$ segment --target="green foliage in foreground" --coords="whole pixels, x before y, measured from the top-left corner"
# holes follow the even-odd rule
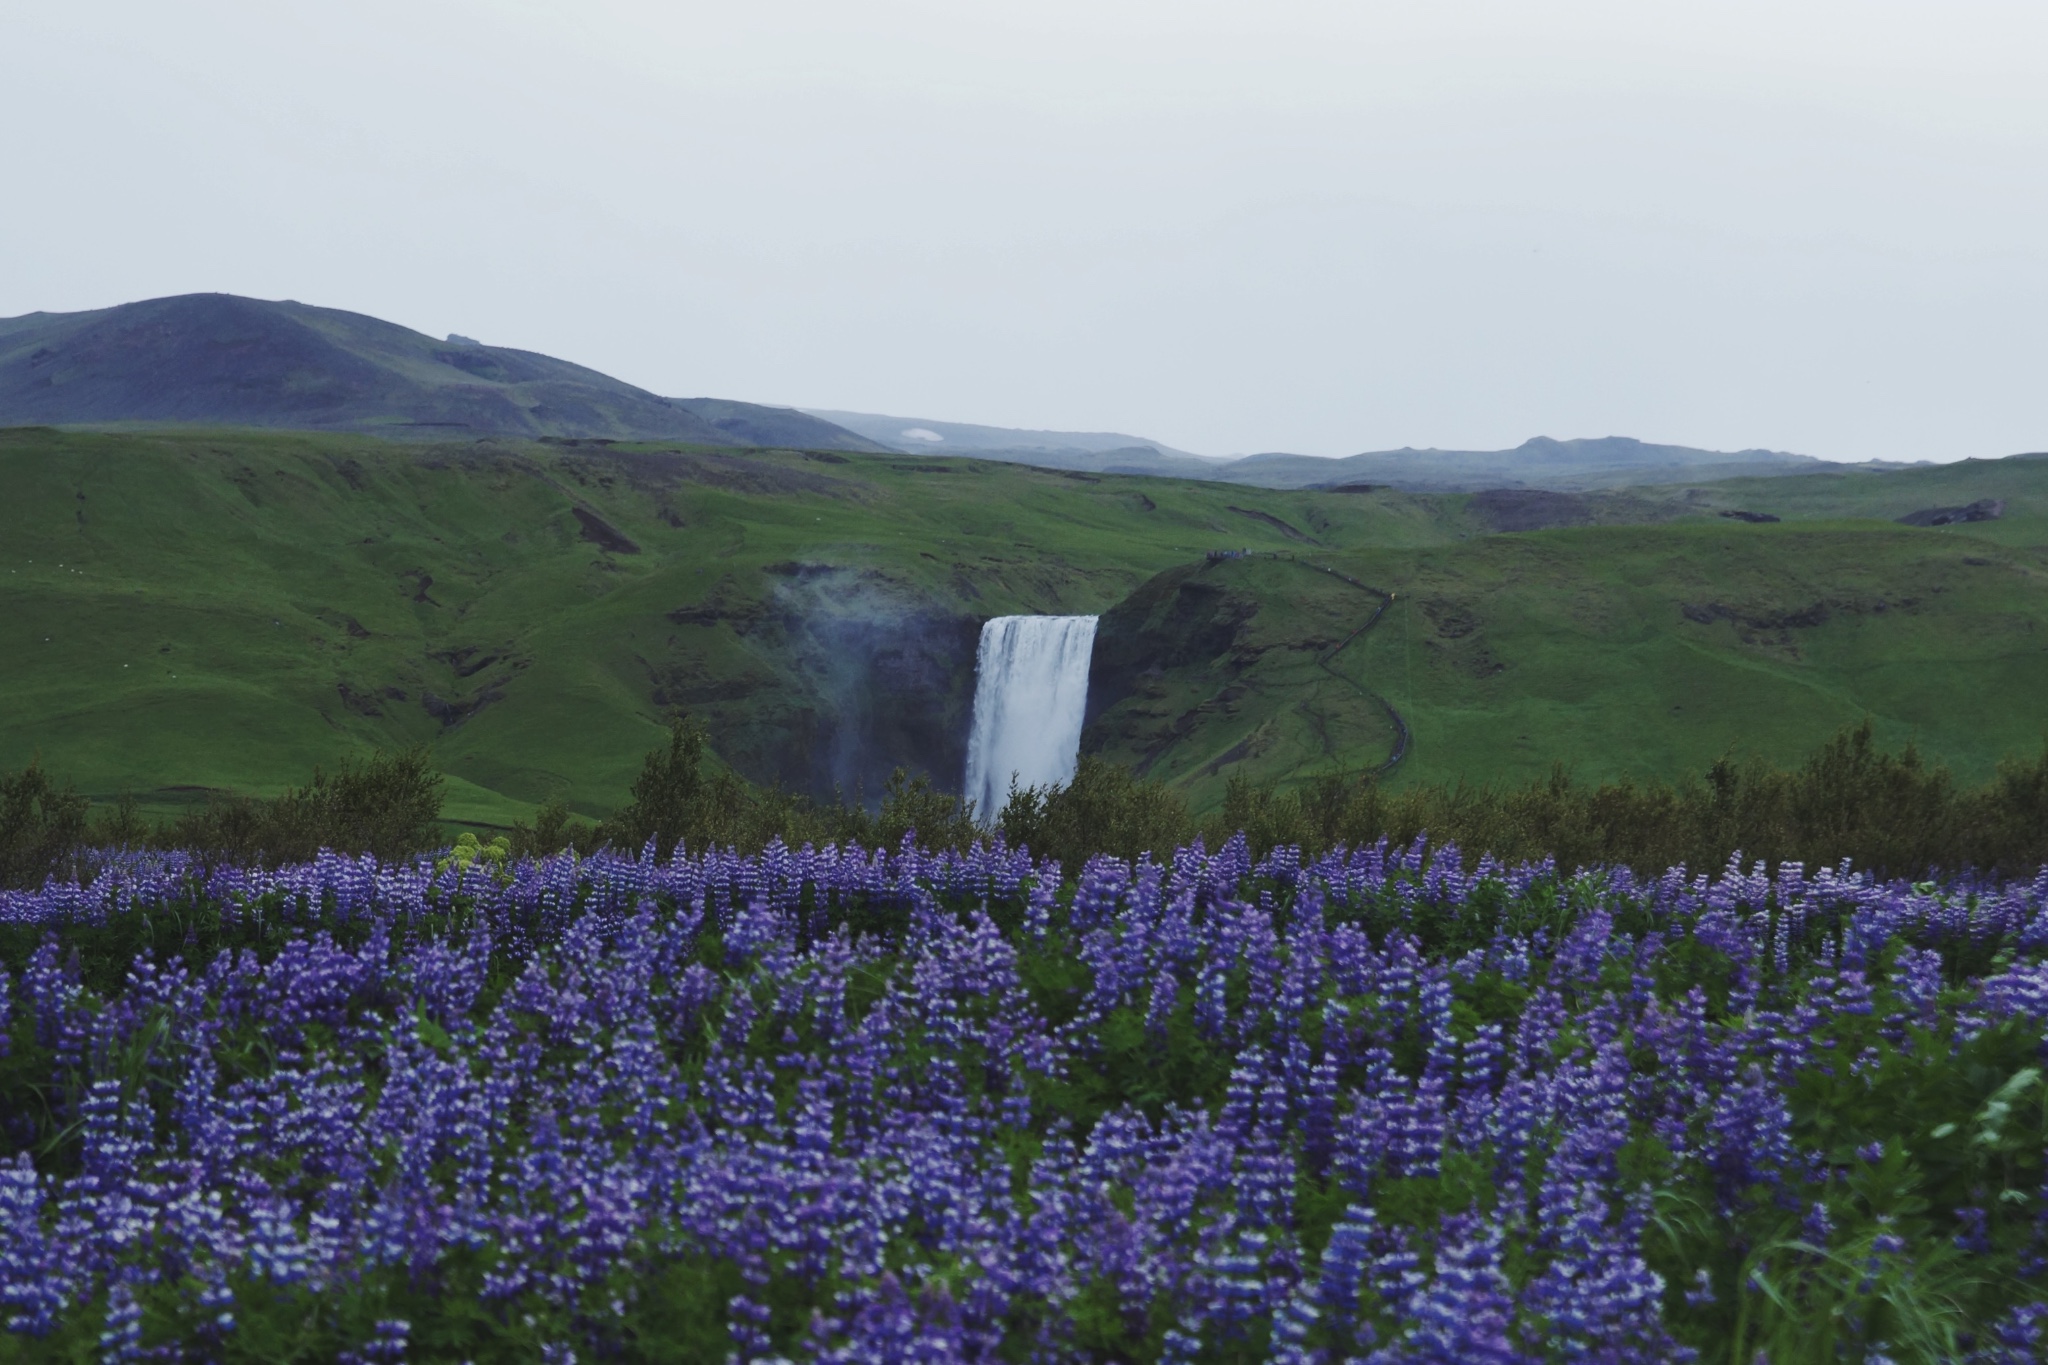
[[[38,885],[69,853],[87,840],[89,802],[70,788],[57,785],[35,760],[18,773],[0,775],[0,887]]]
[[[437,846],[444,777],[432,770],[426,751],[416,748],[393,754],[380,753],[362,762],[345,761],[332,775],[317,769],[309,782],[267,802],[230,795],[184,814],[153,837],[164,846],[202,850],[219,860],[239,863],[304,861],[324,847],[394,859]]]
[[[991,832],[1076,870],[1098,852],[1129,859],[1201,839],[1214,848],[1242,831],[1255,855],[1290,844],[1312,855],[1336,846],[1426,840],[1508,860],[1555,858],[1563,868],[1623,864],[1648,873],[1675,865],[1717,869],[1734,856],[1814,867],[1847,859],[1859,867],[1902,876],[1969,869],[2022,875],[2048,862],[2048,749],[2032,762],[2008,758],[1991,782],[1970,788],[1910,747],[1893,754],[1877,746],[1869,724],[1842,731],[1795,769],[1723,760],[1698,779],[1676,783],[1579,783],[1558,767],[1547,780],[1518,785],[1418,784],[1391,787],[1368,778],[1321,777],[1291,791],[1234,780],[1219,813],[1198,818],[1177,791],[1085,754],[1065,787],[1013,789],[1005,806],[984,824],[962,801],[898,771],[876,809],[753,786],[712,761],[702,725],[678,718],[663,745],[647,755],[628,804],[596,824],[576,817],[557,799],[504,839],[510,855],[654,847],[665,858],[680,844],[757,850],[770,843],[894,847],[912,834],[927,847],[964,848]],[[394,858],[439,847],[442,780],[417,749],[346,765],[268,802],[228,795],[153,828],[127,804],[88,820],[86,801],[35,766],[0,778],[0,885],[35,886],[85,847],[156,845],[194,850],[214,861],[274,863],[306,859],[322,847]]]
[[[1878,748],[1868,723],[1838,734],[1795,769],[1777,768],[1760,759],[1716,762],[1703,777],[1674,783],[1622,781],[1595,785],[1577,782],[1560,766],[1547,779],[1521,784],[1414,784],[1397,788],[1332,776],[1290,792],[1233,783],[1217,826],[1245,830],[1259,850],[1288,842],[1315,850],[1387,836],[1402,844],[1422,835],[1507,859],[1555,858],[1564,867],[1622,864],[1647,872],[1681,864],[1696,869],[1720,867],[1737,853],[1774,864],[1793,859],[1813,868],[1847,859],[1859,867],[1901,876],[1971,868],[2024,875],[2048,861],[2048,748],[2036,760],[2007,759],[1989,783],[1964,787],[1943,765],[1926,762],[1912,745],[1895,754]]]
[[[84,797],[48,777],[37,763],[14,775],[0,774],[0,887],[35,887],[52,875],[70,871],[75,856],[90,848],[151,846],[192,850],[217,863],[277,863],[308,860],[324,848],[397,859],[438,847],[444,840],[440,820],[444,780],[421,748],[345,762],[333,773],[316,769],[310,781],[268,801],[226,793],[167,822],[151,825],[128,799],[93,816]]]
[[[1078,869],[1094,854],[1160,854],[1200,836],[1213,848],[1241,830],[1255,855],[1291,843],[1312,855],[1339,845],[1366,846],[1383,837],[1403,846],[1420,837],[1513,861],[1554,856],[1564,868],[1618,863],[1649,872],[1672,866],[1719,868],[1732,856],[1818,866],[1841,861],[1899,876],[1968,868],[2019,875],[2048,863],[2048,748],[2033,762],[2009,759],[1990,783],[1967,788],[1909,746],[1897,754],[1880,749],[1868,723],[1839,733],[1794,770],[1722,760],[1697,781],[1581,785],[1558,767],[1546,781],[1518,785],[1414,784],[1389,788],[1369,778],[1324,777],[1291,791],[1234,780],[1220,813],[1198,819],[1176,791],[1085,754],[1065,787],[1015,789],[990,823],[1010,842]],[[573,828],[558,809],[543,829],[521,826],[515,846],[540,852],[605,845],[636,848],[653,838],[664,854],[678,843],[758,849],[776,837],[789,845],[848,841],[891,847],[913,830],[926,846],[962,848],[985,833],[959,801],[899,774],[877,813],[752,788],[726,772],[708,772],[702,730],[679,720],[666,747],[648,756],[630,805],[596,827]]]

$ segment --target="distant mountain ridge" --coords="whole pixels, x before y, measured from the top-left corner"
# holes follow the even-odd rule
[[[1227,462],[1228,457],[1197,456],[1148,438],[1115,432],[1083,432],[1011,428],[919,418],[804,407],[806,414],[829,421],[899,451],[941,454],[981,454],[988,451],[1105,454],[1138,448],[1212,465]]]
[[[1537,436],[1510,450],[1476,451],[1405,448],[1332,458],[1273,452],[1233,458],[1196,455],[1127,434],[1001,428],[908,417],[808,408],[802,410],[904,453],[966,456],[1101,474],[1151,474],[1280,489],[1375,485],[1420,492],[1459,492],[1495,488],[1573,491],[1799,473],[1842,467],[1813,457],[1759,449],[1725,453],[1616,436],[1562,440]]]
[[[1391,449],[1333,459],[1277,452],[1234,458],[1197,455],[1128,433],[1021,429],[825,409],[780,408],[725,399],[664,397],[588,368],[537,353],[451,336],[442,340],[361,313],[224,294],[193,294],[76,313],[36,313],[0,320],[0,426],[40,424],[113,427],[173,424],[351,431],[395,437],[547,437],[963,456],[1087,473],[1169,476],[1278,489],[1379,486],[1421,492],[1533,489],[1567,492],[1800,473],[1851,467],[1773,450],[1711,451],[1615,436],[1568,440],[1536,437],[1509,451]]]
[[[444,341],[365,315],[286,301],[255,300],[225,293],[167,297],[77,313],[36,313],[0,320],[0,425],[199,424],[364,432],[393,436],[455,435],[598,438],[877,451],[885,448],[827,422],[790,410],[725,401],[667,399],[591,369],[540,354],[453,337]]]
[[[1332,459],[1281,453],[1257,454],[1237,460],[1211,477],[1275,488],[1335,487],[1369,482],[1414,491],[1456,491],[1486,488],[1542,488],[1562,491],[1812,472],[1831,465],[1814,457],[1761,449],[1726,452],[1647,442],[1620,436],[1558,440],[1539,435],[1510,450],[1482,451],[1401,448]]]
[[[1019,429],[909,417],[808,408],[804,412],[906,454],[963,456],[1083,472],[1209,478],[1231,461],[1226,457],[1197,456],[1149,439],[1124,433]]]

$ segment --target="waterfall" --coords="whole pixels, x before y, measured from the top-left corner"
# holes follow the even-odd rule
[[[964,796],[974,802],[980,820],[993,820],[1005,803],[1013,777],[1019,786],[1065,785],[1074,774],[1087,697],[1089,668],[1097,622],[1096,616],[1007,616],[986,621],[979,642],[972,725],[969,737]]]

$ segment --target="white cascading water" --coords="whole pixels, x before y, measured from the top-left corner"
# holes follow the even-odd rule
[[[1086,705],[1090,664],[1097,616],[1010,616],[991,619],[984,624],[979,643],[972,725],[969,738],[964,796],[974,802],[979,819],[992,820],[1004,806],[1013,779],[1018,786],[1065,785],[1074,775]]]

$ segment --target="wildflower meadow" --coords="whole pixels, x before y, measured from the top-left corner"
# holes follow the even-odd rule
[[[184,853],[101,854],[87,876],[0,898],[0,1361],[1476,1362],[2037,1361],[2047,1349],[2048,880],[1886,881],[1845,867],[1633,872],[1471,859],[1421,843],[1251,857],[1243,841],[1068,869],[997,841],[937,852],[903,844],[520,857],[478,844],[397,862],[331,854],[272,869],[205,864]]]

